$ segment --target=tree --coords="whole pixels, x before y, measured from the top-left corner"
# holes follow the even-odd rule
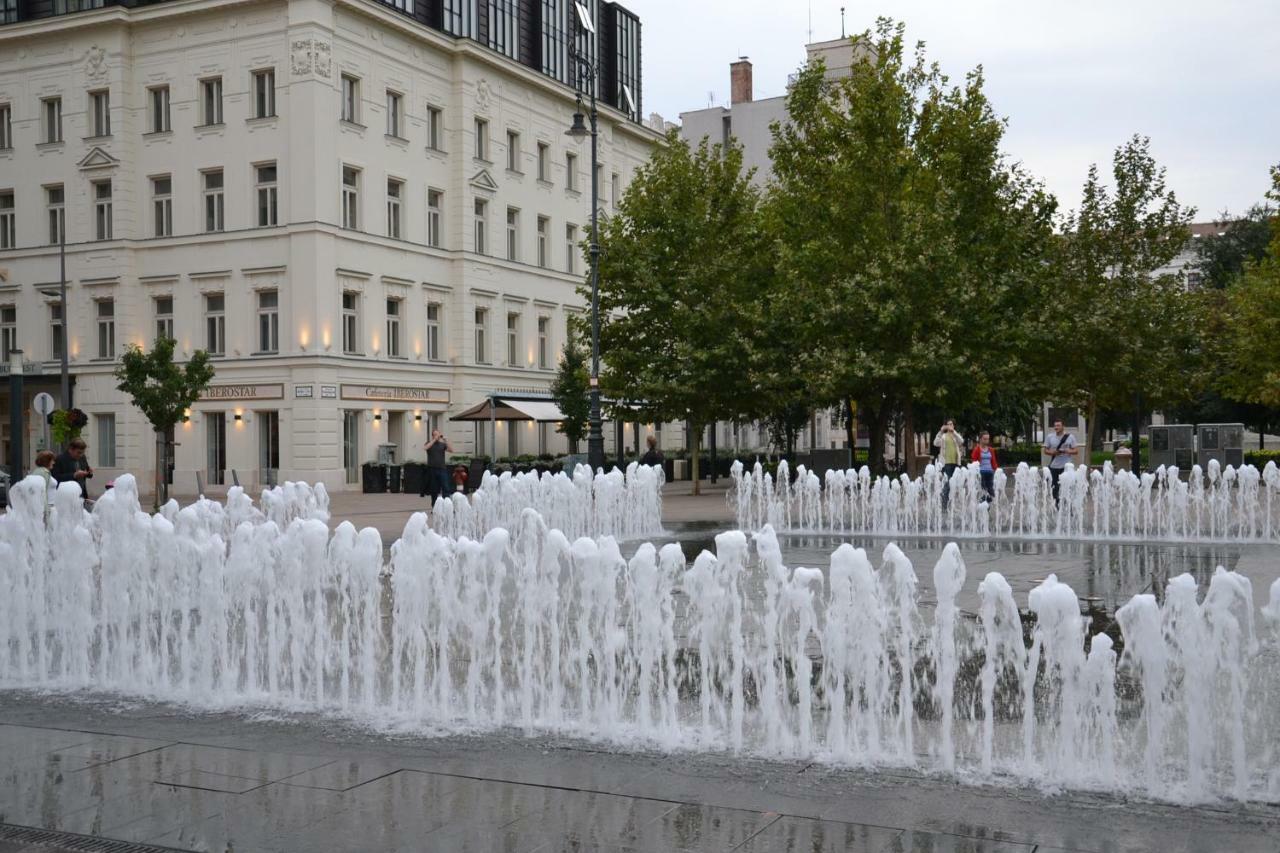
[[[1099,408],[1131,409],[1140,393],[1149,405],[1170,405],[1186,397],[1190,390],[1185,377],[1199,350],[1194,305],[1180,274],[1156,274],[1182,251],[1190,237],[1188,226],[1195,209],[1180,205],[1174,192],[1166,188],[1165,172],[1151,155],[1149,138],[1135,136],[1115,150],[1112,172],[1115,190],[1105,187],[1095,163],[1088,171],[1080,207],[1066,218],[1055,271],[1057,279],[1051,298],[1043,307],[1047,340],[1070,342],[1069,348],[1043,347],[1041,369],[1052,379],[1055,400],[1084,408],[1088,422],[1088,447],[1093,448],[1098,434]]]
[[[1223,211],[1217,224],[1221,229],[1219,233],[1203,236],[1197,242],[1197,258],[1195,266],[1205,288],[1224,290],[1242,275],[1247,264],[1260,261],[1265,255],[1271,239],[1271,222],[1276,211],[1267,205],[1254,205],[1243,217],[1234,217]]]
[[[758,212],[759,194],[742,168],[741,148],[700,143],[695,149],[673,132],[633,179],[615,214],[601,225],[600,342],[604,369],[600,384],[609,397],[631,402],[638,415],[657,422],[688,421],[693,439],[694,493],[698,493],[700,435],[707,425],[717,420],[750,419],[760,406],[750,376],[753,339],[763,334],[755,302],[770,269],[768,248]]]
[[[557,427],[558,432],[565,435],[570,444],[571,452],[577,453],[578,444],[586,437],[589,425],[590,408],[589,391],[589,375],[587,367],[587,355],[580,340],[580,331],[575,324],[571,324],[557,374],[552,386],[552,395],[564,418]]]
[[[214,372],[207,353],[201,349],[195,352],[184,367],[174,363],[175,340],[162,337],[157,339],[149,354],[135,343],[127,349],[114,375],[120,381],[116,388],[130,396],[152,426],[156,437],[156,473],[155,506],[168,499],[167,478],[164,471],[164,461],[167,457],[167,439],[169,430],[184,418],[187,410],[196,402],[212,380]]]
[[[816,404],[826,406],[851,401],[869,432],[871,465],[883,471],[886,427],[899,411],[912,433],[915,403],[951,408],[987,396],[996,388],[1023,392],[1029,376],[1024,358],[1031,336],[1024,318],[1038,309],[1056,205],[1035,180],[1004,160],[999,148],[1005,127],[985,97],[980,67],[953,86],[935,65],[927,65],[923,45],[906,55],[903,26],[882,18],[874,29],[852,39],[855,59],[849,76],[829,80],[821,63],[802,69],[787,98],[788,119],[774,128],[773,163],[775,182],[768,204],[781,275],[788,280],[797,334],[792,368],[814,377]]]
[[[1247,264],[1242,278],[1228,289],[1222,330],[1225,340],[1226,369],[1223,384],[1224,392],[1233,399],[1274,408],[1280,407],[1280,217],[1273,217],[1270,223],[1271,239],[1265,256],[1259,262]],[[1280,165],[1271,169],[1272,189],[1268,196],[1280,203]]]

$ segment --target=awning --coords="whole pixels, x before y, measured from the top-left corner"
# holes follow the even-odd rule
[[[451,417],[450,421],[487,421],[491,420],[514,421],[558,422],[565,419],[555,402],[512,399],[497,397],[482,401]]]

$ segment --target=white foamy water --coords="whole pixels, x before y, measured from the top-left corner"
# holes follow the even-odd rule
[[[1184,481],[1177,468],[1163,467],[1140,475],[1114,470],[1109,462],[1097,470],[1069,465],[1060,477],[1059,503],[1053,501],[1049,469],[1019,464],[1011,479],[1002,471],[994,472],[995,501],[985,501],[977,462],[957,469],[951,479],[947,502],[943,498],[946,481],[941,466],[929,465],[921,477],[872,477],[868,468],[827,471],[823,479],[799,465],[793,482],[786,461],[780,461],[776,478],[756,463],[750,472],[739,462],[733,463],[731,500],[741,530],[760,530],[767,524],[779,531],[821,531],[921,535],[1051,537],[1185,541],[1280,541],[1280,469],[1270,461],[1260,473],[1254,465],[1222,468],[1213,460],[1206,471],[1194,465]]]
[[[30,477],[13,489],[14,507],[0,519],[0,686],[62,690],[102,690],[207,709],[248,707],[311,712],[423,732],[514,729],[534,738],[555,733],[626,747],[726,751],[864,767],[908,767],[1005,784],[1127,792],[1177,801],[1280,800],[1277,760],[1277,636],[1280,632],[1280,581],[1258,619],[1249,580],[1219,568],[1202,600],[1190,575],[1175,576],[1158,595],[1138,595],[1117,614],[1123,653],[1107,635],[1091,636],[1074,592],[1051,575],[1022,602],[1035,619],[1024,621],[1009,583],[993,572],[979,582],[980,613],[966,616],[953,602],[970,581],[960,551],[949,545],[933,570],[939,606],[919,606],[916,569],[893,543],[876,556],[842,544],[825,567],[787,567],[772,527],[750,536],[731,530],[688,566],[677,545],[642,545],[625,561],[613,537],[570,539],[527,508],[510,529],[493,529],[479,539],[442,537],[416,513],[385,559],[379,534],[344,523],[329,532],[323,490],[283,487],[257,509],[239,492],[225,506],[206,501],[152,516],[140,510],[133,478],[127,476],[87,514],[73,485],[62,488],[46,525],[41,480]]]

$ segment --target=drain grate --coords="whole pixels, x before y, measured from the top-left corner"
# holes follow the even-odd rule
[[[137,843],[22,826],[0,823],[0,841],[13,842],[79,853],[182,853],[178,849]]]

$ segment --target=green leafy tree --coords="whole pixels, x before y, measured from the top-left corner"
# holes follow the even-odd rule
[[[753,339],[762,334],[755,302],[771,267],[758,209],[760,197],[743,168],[741,148],[700,143],[695,149],[673,132],[645,165],[638,170],[616,212],[602,227],[600,288],[602,388],[611,398],[633,402],[637,416],[659,422],[688,421],[693,439],[694,492],[698,493],[700,436],[706,426],[716,420],[752,419],[760,405],[751,377]]]
[[[1198,338],[1194,300],[1180,275],[1156,273],[1182,251],[1190,237],[1188,226],[1195,209],[1180,205],[1174,192],[1166,187],[1165,170],[1156,163],[1147,138],[1135,136],[1115,151],[1112,170],[1114,190],[1104,185],[1096,165],[1090,166],[1079,209],[1067,215],[1056,268],[1057,282],[1043,307],[1046,340],[1064,342],[1064,346],[1043,347],[1040,369],[1053,380],[1056,401],[1081,406],[1088,419],[1088,447],[1094,447],[1099,432],[1099,409],[1131,409],[1140,393],[1149,405],[1159,406],[1185,399],[1190,390],[1185,376],[1197,357]]]
[[[1225,322],[1222,327],[1227,365],[1223,383],[1224,392],[1233,399],[1280,409],[1280,217],[1273,217],[1270,223],[1271,239],[1265,256],[1257,262],[1249,264],[1240,280],[1228,289],[1225,307]],[[1280,203],[1280,165],[1271,169],[1272,189],[1268,196]]]
[[[178,365],[173,359],[175,340],[161,337],[157,339],[151,351],[147,352],[135,344],[127,349],[114,375],[119,381],[118,390],[128,394],[152,426],[156,437],[155,471],[156,475],[155,506],[168,499],[167,479],[164,470],[164,460],[168,457],[167,437],[170,429],[183,419],[187,410],[196,402],[214,377],[214,370],[205,351],[197,350],[185,365]]]
[[[552,395],[564,418],[557,427],[558,432],[565,435],[571,446],[571,452],[577,452],[578,444],[586,438],[589,425],[590,406],[589,393],[589,375],[587,365],[587,355],[581,341],[580,331],[575,324],[571,324],[557,374],[552,386]]]
[[[1201,277],[1202,287],[1221,290],[1234,283],[1243,273],[1247,264],[1259,262],[1265,255],[1272,238],[1271,222],[1276,211],[1268,205],[1254,205],[1244,216],[1236,217],[1224,212],[1217,223],[1220,229],[1219,233],[1205,235],[1197,240],[1197,257],[1195,268]]]

